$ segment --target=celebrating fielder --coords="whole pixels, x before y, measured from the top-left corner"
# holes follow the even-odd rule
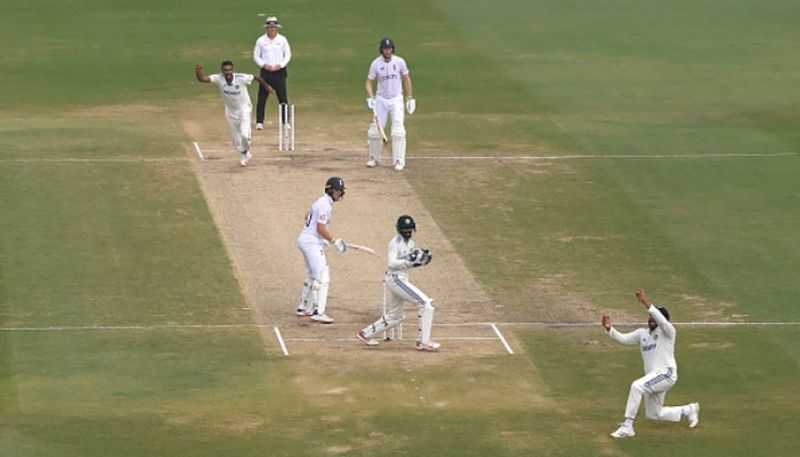
[[[416,248],[412,235],[416,228],[414,219],[409,215],[403,215],[397,220],[396,227],[398,235],[392,238],[388,245],[388,267],[384,279],[385,286],[391,291],[391,301],[386,308],[385,314],[372,324],[357,332],[356,338],[368,346],[376,346],[380,343],[371,337],[375,334],[386,331],[401,324],[405,318],[403,314],[403,306],[406,301],[416,304],[419,321],[419,331],[416,343],[416,349],[420,351],[437,351],[441,345],[431,340],[431,332],[434,307],[430,298],[415,286],[409,282],[407,269],[421,267],[429,264],[432,258],[429,250]]]
[[[303,286],[300,303],[296,311],[297,316],[310,316],[312,320],[325,324],[333,323],[333,318],[326,314],[327,295],[330,283],[330,275],[323,247],[329,243],[333,245],[339,253],[344,253],[347,249],[347,245],[342,239],[334,239],[328,227],[331,222],[333,203],[342,200],[346,190],[344,181],[338,177],[330,177],[325,184],[325,194],[315,201],[306,216],[304,227],[297,240],[298,246],[304,257],[306,269],[306,276]]]
[[[370,158],[367,163],[367,167],[376,167],[380,162],[383,146],[383,138],[385,134],[382,130],[387,124],[390,115],[393,123],[391,128],[393,165],[395,170],[400,171],[405,167],[406,143],[406,131],[404,125],[403,87],[405,89],[406,99],[405,108],[410,116],[415,110],[415,100],[413,96],[413,89],[408,67],[404,59],[395,55],[395,44],[391,38],[383,38],[380,43],[379,50],[380,56],[373,60],[370,66],[365,86],[368,97],[366,101],[367,108],[374,113],[372,122],[368,128],[369,151]],[[372,83],[377,80],[377,97]]]
[[[631,383],[624,420],[618,429],[610,435],[615,438],[631,437],[635,435],[633,424],[643,396],[645,400],[645,411],[648,419],[677,422],[683,417],[687,417],[689,429],[696,427],[699,422],[699,403],[692,403],[678,407],[664,407],[664,401],[667,391],[674,386],[678,378],[676,361],[674,355],[674,348],[676,337],[676,329],[669,321],[670,315],[665,307],[656,307],[642,288],[636,290],[636,297],[645,307],[649,314],[648,329],[641,328],[629,333],[621,333],[612,327],[610,316],[604,315],[601,323],[611,338],[616,342],[627,345],[639,345],[644,364],[645,375]]]
[[[258,81],[263,91],[275,92],[261,77],[255,75],[234,72],[234,64],[230,61],[223,61],[221,65],[221,73],[208,76],[203,74],[203,67],[201,63],[196,63],[196,78],[199,82],[212,83],[218,87],[225,106],[225,113],[231,138],[241,157],[240,164],[245,167],[252,157],[250,150],[251,140],[251,123],[252,104],[247,87],[254,79]]]

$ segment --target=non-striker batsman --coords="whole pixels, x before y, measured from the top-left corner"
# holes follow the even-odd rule
[[[380,162],[383,146],[383,140],[376,118],[382,127],[386,128],[388,117],[392,120],[391,129],[393,164],[395,170],[400,171],[405,168],[406,144],[406,130],[404,124],[404,115],[403,90],[406,96],[405,108],[410,116],[415,110],[416,105],[413,96],[413,88],[409,70],[405,60],[395,54],[395,42],[390,38],[383,38],[380,43],[379,50],[380,55],[371,63],[365,85],[367,95],[366,104],[367,108],[374,113],[373,120],[368,129],[369,155],[367,167],[376,167]],[[377,81],[377,94],[374,92],[373,81]]]

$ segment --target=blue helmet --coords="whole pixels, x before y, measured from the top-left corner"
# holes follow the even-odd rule
[[[345,184],[342,178],[333,176],[326,181],[325,188],[325,193],[330,195],[334,189],[342,191],[342,195],[344,195],[346,189]]]
[[[381,40],[379,47],[379,54],[383,54],[383,49],[390,48],[392,49],[394,55],[395,51],[395,45],[394,41],[390,38],[386,37]]]

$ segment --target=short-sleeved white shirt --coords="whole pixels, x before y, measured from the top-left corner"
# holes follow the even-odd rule
[[[209,78],[213,84],[217,85],[226,108],[226,116],[237,119],[249,118],[252,111],[252,105],[247,86],[251,84],[255,77],[250,74],[234,73],[232,83],[228,84],[223,74],[219,73],[210,75]]]
[[[317,230],[317,224],[322,224],[326,226],[330,225],[332,217],[333,200],[331,196],[325,194],[315,201],[306,215],[305,221],[305,225],[301,234],[315,236],[321,241],[323,239]]]
[[[391,60],[387,63],[381,55],[371,63],[368,75],[369,80],[378,80],[378,86],[377,95],[383,98],[394,98],[402,95],[402,76],[409,75],[409,70],[404,59],[398,56],[392,55]]]

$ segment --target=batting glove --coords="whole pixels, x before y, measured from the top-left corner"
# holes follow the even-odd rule
[[[341,239],[335,239],[331,242],[340,254],[345,252],[348,248],[348,247],[345,241]]]
[[[413,114],[416,108],[415,98],[411,97],[407,97],[406,104],[406,110],[409,115]]]
[[[368,97],[365,102],[367,109],[373,112],[376,104],[375,97]]]

